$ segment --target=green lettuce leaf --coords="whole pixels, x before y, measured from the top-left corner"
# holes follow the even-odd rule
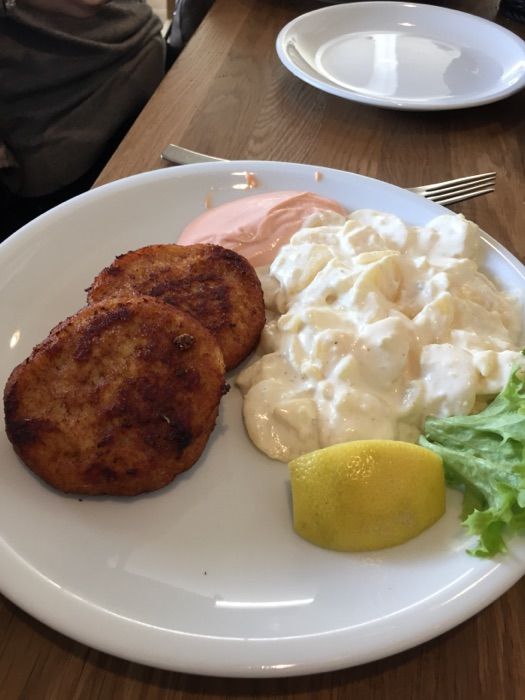
[[[470,533],[479,536],[477,546],[468,552],[483,557],[491,557],[497,553],[506,551],[504,536],[525,529],[525,368],[515,367],[505,387],[485,409],[478,414],[440,419],[431,416],[426,420],[419,444],[436,452],[442,457],[448,486],[464,489],[463,520]]]

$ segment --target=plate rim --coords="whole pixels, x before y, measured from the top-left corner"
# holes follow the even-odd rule
[[[470,108],[490,104],[504,99],[518,92],[525,87],[525,71],[521,74],[521,79],[512,85],[482,97],[473,96],[459,100],[453,97],[443,101],[407,100],[369,95],[343,88],[320,75],[313,66],[309,67],[314,75],[310,75],[300,68],[289,56],[286,44],[286,36],[308,17],[328,15],[339,11],[343,6],[351,13],[363,13],[367,8],[383,6],[411,8],[419,12],[437,12],[446,16],[461,16],[463,20],[475,24],[480,22],[490,26],[491,30],[517,45],[522,47],[523,55],[525,60],[525,41],[508,29],[488,19],[459,10],[435,5],[393,0],[365,0],[357,3],[351,2],[333,4],[304,13],[290,21],[279,31],[275,43],[276,52],[283,66],[298,79],[322,91],[350,101],[388,109],[407,111],[440,111]]]

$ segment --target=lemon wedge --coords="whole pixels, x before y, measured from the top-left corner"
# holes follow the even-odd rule
[[[418,535],[441,517],[445,509],[445,484],[442,460],[436,453],[415,444],[388,440],[361,440],[335,445],[306,454],[289,463],[292,493],[294,529],[300,536],[321,547],[341,551],[357,551],[376,550],[400,544]]]

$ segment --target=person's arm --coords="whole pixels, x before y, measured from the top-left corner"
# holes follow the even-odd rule
[[[0,7],[4,15],[8,16],[15,13],[17,7],[23,8],[26,7],[47,14],[60,14],[72,17],[85,18],[94,16],[103,5],[107,4],[110,0],[17,0],[12,8],[11,3],[6,0],[0,0]]]

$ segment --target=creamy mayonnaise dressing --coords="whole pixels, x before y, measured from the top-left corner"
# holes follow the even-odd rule
[[[423,227],[408,227],[396,216],[369,210],[359,210],[346,217],[332,211],[317,212],[280,250],[269,268],[259,270],[263,285],[268,317],[261,344],[262,357],[239,374],[238,383],[244,396],[243,412],[246,428],[256,446],[271,457],[285,462],[314,449],[351,440],[377,438],[416,441],[426,415],[444,416],[470,413],[488,396],[501,390],[514,363],[522,360],[518,346],[522,314],[518,297],[500,291],[477,267],[480,228],[457,214],[439,216]]]

